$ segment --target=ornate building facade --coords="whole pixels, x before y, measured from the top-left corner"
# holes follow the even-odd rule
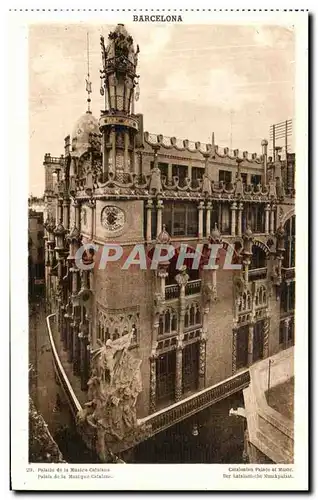
[[[294,182],[295,158],[292,154],[283,162],[277,147],[274,157],[268,157],[268,140],[262,140],[260,155],[217,147],[214,136],[210,145],[144,132],[142,114],[134,114],[134,101],[138,80],[137,69],[139,49],[122,24],[109,34],[108,43],[101,37],[102,65],[101,77],[105,108],[98,121],[89,110],[76,122],[72,136],[66,136],[64,154],[58,157],[45,154],[46,293],[48,308],[57,317],[54,327],[57,356],[60,348],[64,354],[59,357],[73,390],[85,411],[80,417],[98,427],[104,421],[102,436],[96,445],[101,455],[107,459],[103,442],[115,443],[107,453],[117,452],[134,445],[132,439],[125,446],[125,437],[133,429],[147,427],[144,436],[154,433],[247,386],[251,365],[292,345],[294,340],[295,274],[295,189]],[[120,259],[107,262],[106,269],[98,269],[99,254],[85,253],[85,259],[91,270],[80,270],[75,261],[76,251],[88,241],[101,246],[117,242],[124,250]],[[234,262],[241,265],[241,269],[204,269],[202,263],[211,242],[231,250]],[[153,270],[149,264],[156,242],[172,244],[176,249],[176,255]],[[147,270],[136,266],[124,267],[125,258],[136,245],[142,246],[147,257]],[[202,260],[197,269],[193,269],[191,255],[198,244],[202,244]],[[187,245],[187,264],[178,270],[176,261],[181,245]],[[125,366],[129,367],[130,380],[118,382],[124,378]],[[224,257],[221,248],[218,258],[220,263]],[[136,441],[144,438],[138,430]]]

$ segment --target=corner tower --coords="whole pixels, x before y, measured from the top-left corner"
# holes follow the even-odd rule
[[[108,43],[105,47],[105,39],[101,36],[102,63],[101,78],[102,82],[101,93],[105,98],[105,109],[102,113],[99,124],[102,135],[103,173],[104,181],[108,178],[114,178],[120,182],[125,181],[126,174],[135,172],[134,158],[135,138],[138,131],[138,119],[133,113],[134,89],[138,82],[136,71],[138,59],[139,47],[135,50],[133,40],[122,23],[118,24],[115,30],[108,35]]]

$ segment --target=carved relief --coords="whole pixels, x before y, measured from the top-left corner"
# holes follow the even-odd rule
[[[78,424],[81,428],[85,427],[86,432],[90,430],[92,434],[97,435],[96,449],[101,459],[106,462],[110,454],[110,450],[115,453],[128,447],[128,443],[135,440],[137,435],[144,430],[138,426],[136,415],[136,400],[142,389],[142,383],[140,367],[142,361],[134,358],[128,350],[132,339],[132,331],[115,341],[108,339],[106,343],[100,343],[100,347],[92,353],[91,364],[91,376],[88,383],[88,401],[78,415]]]
[[[115,310],[111,309],[104,309],[101,305],[97,305],[97,338],[102,342],[106,342],[108,339],[115,340],[125,335],[129,332],[131,332],[131,344],[132,346],[137,344],[139,339],[140,317],[138,307],[133,307]]]
[[[107,206],[102,210],[101,217],[101,223],[107,231],[112,232],[117,231],[123,228],[125,223],[125,212],[120,208],[116,206]]]

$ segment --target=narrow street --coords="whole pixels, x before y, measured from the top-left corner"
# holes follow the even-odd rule
[[[55,380],[53,362],[47,329],[45,308],[40,298],[37,303],[33,303],[30,307],[29,340],[30,394],[38,411],[42,414],[54,439],[57,443],[63,455],[64,460],[70,463],[96,463],[97,459],[86,447],[79,437],[77,433],[67,405],[63,403],[63,399]],[[60,401],[57,406],[57,399]]]
[[[236,416],[229,416],[229,410],[243,405],[242,395],[237,394],[210,407],[196,415],[183,421],[140,444],[134,451],[134,463],[243,463],[244,437],[244,419]]]

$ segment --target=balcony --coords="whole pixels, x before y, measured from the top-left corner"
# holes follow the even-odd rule
[[[171,284],[173,285],[167,285],[165,288],[165,300],[170,300],[175,299],[179,297],[179,285],[175,284]]]
[[[262,268],[254,269],[249,270],[248,277],[249,275],[249,281],[253,281],[266,279],[267,277],[267,267]]]
[[[201,279],[197,280],[190,281],[188,282],[185,289],[185,293],[187,296],[190,295],[200,294],[201,290]]]
[[[193,280],[188,282],[185,288],[185,295],[188,296],[199,294],[200,294],[201,290],[201,279],[197,280]],[[180,290],[179,285],[175,284],[170,284],[172,285],[166,285],[165,288],[165,300],[172,300],[178,298],[180,294]]]

